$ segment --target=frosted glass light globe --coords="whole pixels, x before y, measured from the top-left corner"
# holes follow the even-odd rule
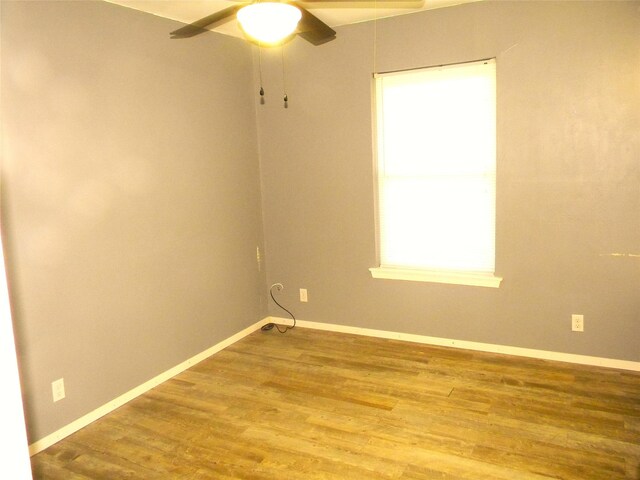
[[[265,44],[276,44],[284,39],[293,33],[301,17],[301,13],[299,9],[294,6],[285,3],[267,2],[251,4],[240,9],[236,15],[241,27],[247,35],[259,42]]]

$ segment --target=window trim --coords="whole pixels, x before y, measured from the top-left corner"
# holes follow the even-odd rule
[[[414,281],[423,282],[438,283],[495,288],[499,288],[503,278],[490,273],[442,271],[415,269],[382,265],[378,267],[369,268],[372,277],[376,279],[384,279]]]
[[[374,74],[372,80],[372,127],[374,151],[373,159],[374,163],[374,179],[375,231],[376,258],[380,266],[368,268],[373,279],[399,280],[483,287],[492,288],[500,288],[503,278],[492,272],[457,271],[451,270],[433,270],[380,264],[381,260],[379,204],[380,198],[380,183],[378,150],[381,144],[381,140],[378,135],[379,112],[378,107],[379,92],[376,87],[376,78],[390,74],[429,68],[444,68],[467,64],[487,62],[496,62],[495,57],[465,62],[461,62],[445,65],[441,65]],[[494,184],[497,191],[497,175]],[[497,256],[497,249],[493,254]]]

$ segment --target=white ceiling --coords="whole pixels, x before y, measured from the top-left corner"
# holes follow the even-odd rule
[[[482,0],[407,0],[403,3],[394,0],[394,8],[385,8],[390,5],[383,0],[378,0],[378,8],[373,8],[375,0],[366,3],[368,8],[355,7],[365,5],[361,2],[339,2],[333,1],[306,3],[300,0],[299,3],[317,17],[332,27],[372,20],[376,18],[382,18],[466,3],[476,2]],[[237,3],[232,0],[105,0],[105,1],[188,24]],[[243,36],[233,19],[232,20],[215,28],[216,32],[238,37]]]

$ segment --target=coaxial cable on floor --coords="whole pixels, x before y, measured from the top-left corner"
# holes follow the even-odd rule
[[[271,298],[277,306],[288,313],[291,317],[293,321],[293,325],[289,326],[285,326],[282,330],[280,326],[274,323],[268,323],[262,326],[260,330],[267,331],[273,329],[274,327],[281,333],[285,333],[296,326],[296,319],[294,315],[287,309],[280,304],[275,298],[273,294],[273,289],[275,288],[279,291],[283,290],[284,286],[280,283],[276,283],[271,286],[269,291]]]

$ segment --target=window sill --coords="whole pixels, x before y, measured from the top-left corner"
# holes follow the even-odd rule
[[[383,266],[369,269],[373,278],[426,282],[441,283],[495,288],[499,288],[502,278],[489,274],[465,272],[456,273],[452,272],[444,272],[413,269],[394,267]]]

